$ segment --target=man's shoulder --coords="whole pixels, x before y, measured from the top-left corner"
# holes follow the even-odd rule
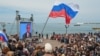
[[[22,35],[26,35],[28,33],[26,32]]]

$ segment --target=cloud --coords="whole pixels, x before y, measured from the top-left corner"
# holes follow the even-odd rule
[[[11,21],[12,19],[14,19],[15,15],[14,13],[15,13],[16,10],[19,10],[21,15],[22,15],[22,17],[30,17],[30,15],[31,13],[34,14],[34,18],[36,18],[35,21],[39,21],[40,20],[40,18],[44,18],[45,21],[45,17],[47,17],[53,5],[53,1],[41,0],[40,1],[37,1],[37,0],[2,0],[2,1],[0,0],[0,8],[1,8],[0,12],[3,12],[0,14],[2,17],[0,17],[0,18],[4,18],[1,21],[5,21],[6,19],[7,21]],[[5,18],[9,18],[9,20]],[[7,17],[4,16],[7,16]],[[14,16],[14,17],[11,16]],[[14,15],[13,14],[14,14]]]
[[[4,18],[0,21],[4,20],[11,21],[11,18],[12,20],[15,16],[15,10],[19,10],[23,17],[25,16],[26,18],[26,14],[29,15],[28,18],[32,12],[33,13],[35,18],[35,21],[38,22],[39,20],[44,22],[46,19],[49,13],[50,12],[55,1],[56,0],[0,0],[0,16],[1,14],[0,18]],[[94,1],[96,0],[90,0],[92,1],[88,0],[81,0],[83,1],[79,0],[60,0],[63,1],[66,3],[74,2],[78,4],[79,4],[80,8],[80,10],[78,14],[75,18],[80,18],[78,19],[74,19],[78,21],[79,21],[81,17],[84,21],[86,18],[92,18],[87,20],[90,20],[92,19],[97,20],[99,17],[100,13],[99,9],[100,11],[100,7],[98,6],[100,3],[99,4],[100,0]],[[10,20],[5,19],[7,18],[10,18]],[[58,19],[58,20],[62,22],[62,21]],[[5,17],[6,16],[8,17]],[[43,20],[40,20],[41,19]]]
[[[41,1],[33,0],[3,0],[1,1],[0,2],[0,6],[3,7],[7,7],[15,9],[20,9],[24,10],[22,9],[27,10],[33,11],[37,10],[35,11],[40,10],[41,10],[45,12],[46,11],[51,9],[49,8],[51,8],[53,3],[52,2],[54,1],[51,1],[51,4],[49,0],[49,2],[46,0],[39,0]],[[44,3],[44,1],[45,1],[45,2]],[[48,6],[49,6],[49,7],[48,8]]]

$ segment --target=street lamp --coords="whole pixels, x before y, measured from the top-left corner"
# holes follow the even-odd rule
[[[34,22],[33,21],[33,14],[31,14],[30,21]]]
[[[21,15],[20,17],[19,12],[20,11],[16,10],[16,18],[17,30],[17,34],[19,34],[19,20],[21,20]]]

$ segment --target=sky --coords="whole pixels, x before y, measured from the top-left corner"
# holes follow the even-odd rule
[[[56,0],[0,0],[0,22],[7,22],[11,23],[15,22],[16,12],[16,10],[18,10],[20,15],[21,15],[22,18],[30,18],[32,13],[34,17],[34,23],[45,23],[46,19],[47,19],[50,12]],[[74,19],[71,20],[71,23],[81,22],[85,23],[83,22],[100,22],[100,5],[99,7],[100,3],[100,0],[57,0],[63,2],[67,4],[67,3],[71,3],[71,2],[79,4],[80,9],[79,12]],[[65,23],[64,19],[63,18],[59,18],[55,19],[49,18],[48,24],[49,23]]]

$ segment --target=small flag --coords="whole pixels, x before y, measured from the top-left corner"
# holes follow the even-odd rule
[[[0,32],[0,41],[7,42],[8,40],[7,36],[1,31]]]

